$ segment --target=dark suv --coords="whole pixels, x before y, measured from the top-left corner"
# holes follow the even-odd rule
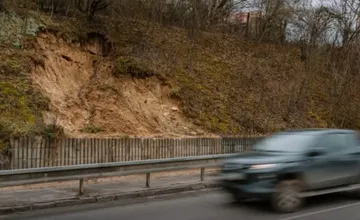
[[[301,206],[305,197],[350,190],[358,191],[360,180],[360,149],[359,136],[356,131],[348,130],[322,129],[308,129],[277,133],[265,139],[254,145],[252,151],[237,155],[224,161],[221,174],[224,188],[232,194],[237,200],[241,201],[248,198],[257,198],[270,201],[275,210],[286,213],[295,211]]]

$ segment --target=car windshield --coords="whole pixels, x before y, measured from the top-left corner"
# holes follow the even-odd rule
[[[258,143],[254,145],[254,150],[258,151],[277,152],[301,152],[305,150],[311,143],[314,140],[315,136],[310,134],[293,134],[283,133],[281,134],[277,134],[263,140]]]

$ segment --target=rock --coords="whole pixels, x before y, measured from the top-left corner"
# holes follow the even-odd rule
[[[179,111],[179,108],[174,106],[174,107],[171,108],[172,111]]]
[[[193,131],[189,133],[193,136],[197,136],[199,134],[197,132]]]
[[[81,47],[81,43],[80,42],[76,42],[74,43],[75,47],[81,48],[79,47]]]
[[[202,131],[201,130],[197,130],[196,133],[199,135],[203,135],[206,134]]]
[[[166,112],[163,114],[165,117],[169,116],[170,113]]]

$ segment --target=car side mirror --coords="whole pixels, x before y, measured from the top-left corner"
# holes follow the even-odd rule
[[[324,149],[320,148],[314,148],[309,151],[308,152],[306,155],[309,157],[315,157],[320,156],[324,154],[325,154],[325,153]]]

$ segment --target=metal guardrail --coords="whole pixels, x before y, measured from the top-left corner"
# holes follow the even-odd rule
[[[97,178],[115,176],[121,176],[139,174],[146,174],[146,186],[150,188],[150,174],[157,172],[193,169],[200,168],[200,178],[203,182],[206,168],[214,168],[219,166],[222,158],[223,159],[233,156],[235,154],[223,154],[221,155],[202,156],[192,157],[167,159],[149,160],[125,162],[94,164],[69,166],[65,167],[52,167],[15,170],[8,170],[0,171],[0,187],[41,183],[62,181],[79,180],[79,195],[83,194],[84,190],[84,179],[93,178]]]

